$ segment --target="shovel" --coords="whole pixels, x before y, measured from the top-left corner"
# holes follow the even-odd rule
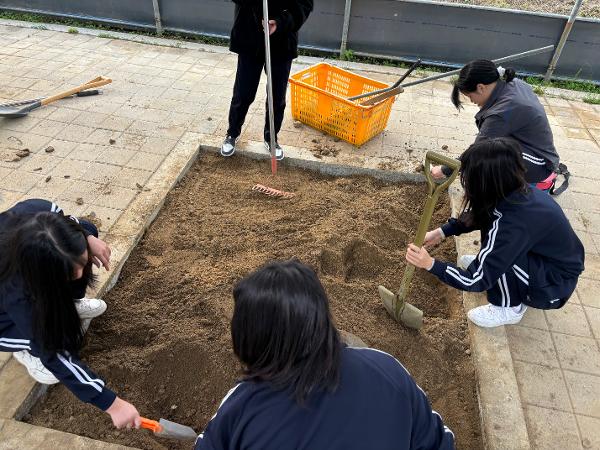
[[[64,92],[42,99],[36,99],[0,106],[0,117],[13,118],[24,117],[31,111],[40,107],[81,92],[90,89],[96,88],[111,83],[113,80],[103,77],[98,77],[84,84]]]
[[[153,420],[142,417],[140,427],[143,428],[148,429],[154,432],[155,436],[183,440],[194,440],[197,438],[198,434],[190,427],[173,422],[162,418],[158,421]]]
[[[430,151],[426,154],[424,171],[427,181],[429,190],[427,199],[414,242],[416,246],[421,247],[422,245],[432,217],[434,209],[440,194],[451,184],[458,174],[460,167],[460,161]],[[414,306],[406,302],[408,296],[410,291],[410,286],[415,267],[411,264],[407,264],[403,277],[399,291],[395,294],[383,286],[378,286],[379,295],[387,311],[396,321],[401,323],[410,328],[419,329],[422,327],[423,319],[423,312]],[[438,164],[444,165],[452,169],[452,173],[444,182],[437,184],[432,177],[430,167],[432,162]]]

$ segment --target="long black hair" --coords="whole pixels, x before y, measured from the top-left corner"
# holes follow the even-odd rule
[[[235,286],[233,294],[235,303],[231,329],[234,352],[245,367],[244,380],[270,382],[277,389],[288,390],[298,403],[302,404],[311,392],[324,389],[334,391],[339,383],[340,367],[341,341],[330,314],[328,298],[316,274],[311,268],[296,259],[282,262],[271,262],[244,278]]]
[[[80,319],[75,307],[71,285],[76,264],[84,265],[83,279],[78,281],[90,286],[94,280],[89,261],[83,259],[88,244],[82,227],[72,219],[50,212],[43,212],[27,215],[18,215],[7,211],[4,231],[0,235],[0,283],[9,282],[16,276],[22,282],[26,297],[32,306],[32,334],[39,344],[46,352],[65,351],[75,353],[80,349],[83,337]]]
[[[495,63],[489,60],[481,59],[469,62],[461,69],[458,77],[455,81],[451,97],[452,102],[457,109],[461,109],[462,105],[460,98],[460,93],[468,93],[476,91],[478,83],[486,85],[493,83],[501,78]],[[514,69],[506,67],[503,79],[507,82],[511,82],[515,77],[516,73]]]
[[[514,139],[504,137],[500,138],[483,139],[471,145],[461,156],[461,173],[460,178],[464,191],[463,212],[459,218],[467,225],[483,226],[493,218],[493,212],[499,202],[517,190],[525,193],[529,188],[525,178],[526,169],[522,160],[520,144]]]

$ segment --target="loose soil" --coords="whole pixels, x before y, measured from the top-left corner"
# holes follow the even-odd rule
[[[425,271],[417,270],[409,300],[425,312],[425,325],[419,332],[402,327],[387,315],[376,292],[378,283],[397,290],[405,266],[404,257],[405,247],[416,229],[424,201],[425,185],[391,184],[365,177],[334,178],[280,166],[278,178],[271,177],[268,162],[203,155],[181,183],[171,192],[160,215],[127,261],[119,282],[105,298],[110,309],[92,323],[82,357],[120,395],[135,405],[143,416],[157,419],[163,417],[202,430],[239,374],[240,367],[232,353],[229,326],[232,309],[231,288],[236,281],[270,259],[298,258],[315,267],[327,290],[338,327],[362,338],[368,345],[393,354],[408,368],[456,436],[459,449],[481,449],[482,445],[474,368],[470,357],[468,333],[459,293],[443,285]],[[62,386],[52,387],[25,419],[31,423],[120,444],[149,449],[184,449],[192,446],[153,437],[145,430],[115,431],[108,416],[79,401]],[[253,183],[261,183],[298,194],[293,199],[276,199],[251,191]],[[450,239],[432,251],[436,259],[455,260],[454,242]],[[441,224],[449,215],[448,199],[445,195],[435,211],[434,224]]]

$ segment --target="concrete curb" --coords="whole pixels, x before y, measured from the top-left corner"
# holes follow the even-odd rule
[[[472,354],[478,378],[478,393],[483,435],[485,448],[489,450],[527,450],[531,448],[519,391],[505,327],[489,328],[489,329],[478,327],[467,319],[469,330]],[[480,240],[479,232],[456,237],[457,257],[467,254],[476,254],[479,250],[479,246],[474,244],[474,240]],[[465,312],[480,305],[488,303],[484,293],[475,293],[463,292],[463,305]],[[450,190],[450,200],[454,216],[459,211],[462,201],[462,191],[455,182]]]

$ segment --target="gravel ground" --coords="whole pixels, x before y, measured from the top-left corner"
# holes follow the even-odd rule
[[[575,2],[574,0],[480,0],[442,0],[447,2],[504,8],[516,9],[537,12],[553,13],[569,15]],[[579,15],[583,17],[600,18],[600,0],[587,0],[582,3]]]

